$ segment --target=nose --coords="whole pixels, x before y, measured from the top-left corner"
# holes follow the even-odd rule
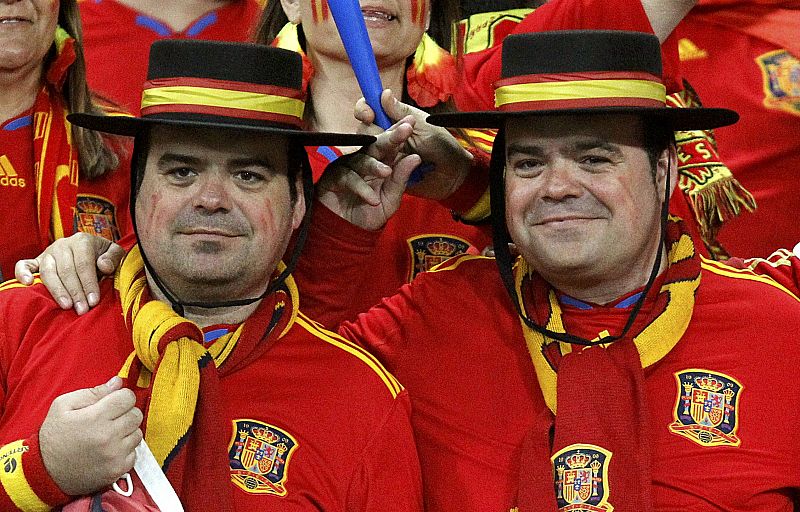
[[[556,158],[545,171],[543,176],[542,193],[542,198],[546,201],[559,202],[566,199],[579,197],[582,192],[582,187],[578,179],[578,175],[577,170],[571,161],[566,158]]]
[[[199,187],[193,197],[193,206],[197,209],[203,210],[209,213],[223,212],[231,210],[231,199],[229,191],[226,188],[226,184],[222,176],[217,173],[209,172],[203,174],[199,184]]]

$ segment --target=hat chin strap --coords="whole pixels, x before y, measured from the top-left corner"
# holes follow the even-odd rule
[[[310,224],[313,199],[313,181],[310,164],[304,146],[290,142],[288,158],[289,165],[296,161],[302,176],[303,191],[306,209],[291,256],[284,270],[274,279],[269,284],[264,292],[256,297],[226,301],[207,302],[203,301],[182,301],[163,281],[150,263],[143,246],[140,242],[140,251],[145,268],[155,284],[170,304],[174,312],[180,316],[184,316],[186,307],[197,307],[206,309],[245,306],[261,300],[279,289],[294,269],[296,265],[307,237]],[[136,217],[136,176],[139,160],[134,149],[131,173],[130,213],[136,239],[140,240]]]
[[[555,332],[535,323],[525,312],[516,290],[513,272],[513,259],[509,247],[511,240],[505,222],[505,198],[504,153],[492,151],[490,173],[501,173],[499,179],[490,180],[490,187],[493,240],[496,260],[503,283],[519,316],[527,326],[548,338],[563,342],[586,346],[611,343],[624,338],[632,326],[642,307],[658,275],[666,243],[665,239],[670,195],[669,183],[672,170],[672,160],[668,162],[664,198],[661,210],[659,243],[656,257],[646,285],[636,302],[621,333],[615,336],[609,335],[594,341],[567,333]],[[505,128],[500,128],[494,142],[495,147],[505,147]]]

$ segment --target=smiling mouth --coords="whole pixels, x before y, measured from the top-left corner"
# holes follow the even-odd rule
[[[182,232],[180,234],[191,236],[200,236],[217,237],[234,238],[240,236],[240,235],[233,233],[224,232],[209,230],[195,230]]]
[[[19,17],[0,17],[0,25],[12,24],[21,23],[31,23],[30,19]]]
[[[388,12],[366,8],[361,10],[364,17],[365,21],[392,21],[396,19],[396,17]]]

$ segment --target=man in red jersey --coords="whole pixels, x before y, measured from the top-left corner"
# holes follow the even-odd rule
[[[299,309],[299,294],[290,273],[294,258],[281,262],[292,232],[303,224],[310,195],[310,171],[303,146],[325,144],[361,145],[374,139],[363,135],[306,132],[300,129],[303,109],[301,58],[289,51],[257,45],[169,40],[153,45],[142,117],[70,116],[71,123],[120,135],[135,136],[132,178],[132,213],[139,243],[126,255],[114,279],[102,282],[102,301],[85,316],[59,309],[41,284],[28,289],[11,280],[0,293],[0,510],[43,510],[62,505],[83,511],[104,504],[118,510],[304,511],[311,509],[420,511],[422,506],[419,467],[409,419],[411,403],[401,385],[372,356],[309,319]],[[400,124],[380,140],[397,137],[399,146],[411,133],[411,124]],[[418,161],[410,158],[407,175]]]
[[[668,198],[675,186],[677,157],[672,131],[711,128],[736,122],[736,113],[722,109],[666,109],[656,39],[637,33],[578,31],[509,36],[504,43],[502,76],[495,93],[499,111],[432,115],[429,121],[449,127],[499,127],[491,172],[497,260],[465,255],[421,276],[394,296],[339,329],[343,336],[365,345],[405,384],[412,398],[414,430],[421,459],[426,510],[613,511],[721,510],[776,511],[795,507],[800,486],[800,433],[786,427],[800,417],[800,385],[794,380],[800,300],[773,279],[702,258],[679,218],[667,217]],[[388,210],[368,203],[340,209],[341,197],[324,192],[320,199],[346,220],[365,219],[371,211],[378,225]],[[521,256],[510,256],[507,242],[514,242]],[[353,243],[346,233],[340,243]]]
[[[95,92],[113,102],[126,111],[137,115],[139,111],[142,89],[147,70],[147,57],[150,46],[157,41],[167,39],[193,39],[241,42],[248,40],[261,11],[261,4],[255,0],[206,0],[196,1],[174,0],[85,0],[80,2],[80,12],[83,29],[84,51],[87,63],[87,78],[90,86]]]

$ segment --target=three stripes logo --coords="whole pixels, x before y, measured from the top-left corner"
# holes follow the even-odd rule
[[[6,155],[0,155],[0,186],[7,187],[16,187],[23,188],[26,186],[26,182],[24,178],[19,177],[15,169]]]

